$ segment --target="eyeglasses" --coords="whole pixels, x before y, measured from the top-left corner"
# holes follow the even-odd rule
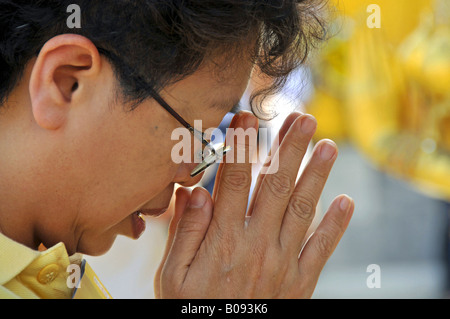
[[[174,118],[186,128],[197,138],[201,141],[204,148],[201,152],[202,152],[202,162],[191,172],[190,176],[194,177],[204,172],[208,168],[214,164],[221,159],[222,159],[225,154],[231,150],[231,147],[224,144],[213,145],[212,143],[207,141],[204,137],[204,133],[195,129],[188,123],[176,112],[170,106],[158,93],[153,90],[150,93],[153,99],[172,115]]]

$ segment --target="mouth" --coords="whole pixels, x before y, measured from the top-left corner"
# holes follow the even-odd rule
[[[133,234],[133,238],[135,239],[139,239],[144,232],[146,228],[146,222],[144,218],[144,216],[158,217],[159,216],[166,212],[168,208],[164,208],[162,209],[145,209],[137,211],[132,214]]]
[[[154,209],[143,209],[138,211],[137,213],[142,215],[145,216],[158,217],[165,213],[168,209],[167,206],[166,208]]]

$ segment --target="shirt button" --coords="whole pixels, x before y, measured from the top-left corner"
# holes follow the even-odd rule
[[[55,264],[50,264],[43,268],[39,273],[37,277],[38,282],[42,284],[48,284],[55,280],[59,273],[59,266]]]

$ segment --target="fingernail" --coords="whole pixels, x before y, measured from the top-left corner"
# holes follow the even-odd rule
[[[301,130],[303,134],[312,134],[316,128],[317,124],[314,118],[310,116],[305,116],[307,117],[303,118],[301,125]]]
[[[330,141],[331,142],[326,142],[322,145],[320,153],[321,158],[325,161],[331,160],[336,153],[336,148],[335,144]]]
[[[341,211],[346,212],[349,210],[351,203],[351,199],[347,196],[345,195],[340,201],[340,207]]]
[[[194,190],[193,192],[188,206],[191,208],[202,208],[206,203],[206,197],[203,193],[202,191],[196,191]]]

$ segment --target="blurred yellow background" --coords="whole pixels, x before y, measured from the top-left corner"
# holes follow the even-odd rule
[[[332,17],[330,38],[313,59],[311,67],[314,90],[313,98],[306,106],[306,110],[318,119],[319,127],[316,138],[330,138],[338,141],[349,141],[371,160],[380,170],[405,180],[425,194],[450,202],[450,96],[449,92],[450,76],[450,0],[376,0],[333,0],[336,9],[330,13]]]

